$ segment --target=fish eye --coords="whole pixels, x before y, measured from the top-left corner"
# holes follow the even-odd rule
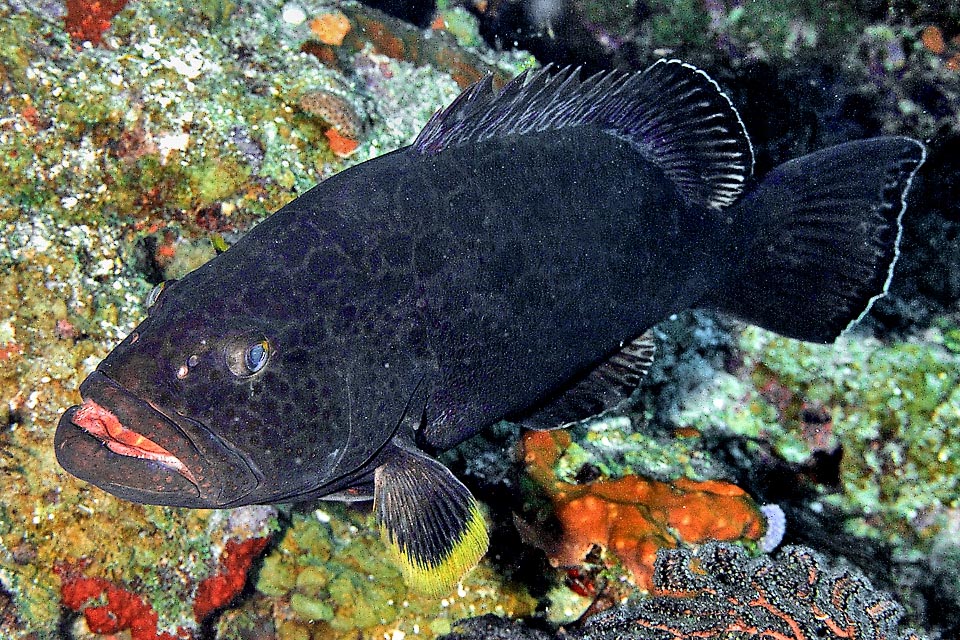
[[[253,373],[257,372],[264,367],[268,359],[268,355],[269,344],[264,340],[249,347],[246,352],[246,364],[249,370]]]
[[[266,365],[269,359],[271,351],[270,343],[264,338],[251,342],[245,340],[239,341],[227,349],[227,365],[233,374],[239,377],[249,377],[261,371]]]

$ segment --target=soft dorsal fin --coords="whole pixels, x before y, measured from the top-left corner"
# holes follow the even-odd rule
[[[531,414],[523,417],[520,423],[527,428],[542,430],[565,428],[594,417],[614,408],[628,399],[650,367],[654,359],[655,345],[649,331],[625,345],[616,353],[575,383],[563,393]]]
[[[578,68],[545,68],[533,73],[523,72],[497,92],[493,90],[491,77],[484,78],[465,90],[453,103],[433,116],[412,145],[413,152],[428,154],[501,136],[520,135],[581,126],[596,126],[628,141],[647,159],[663,169],[690,203],[712,208],[723,208],[736,200],[753,168],[752,148],[742,122],[731,102],[705,72],[677,60],[660,60],[642,72],[603,71],[581,81]]]

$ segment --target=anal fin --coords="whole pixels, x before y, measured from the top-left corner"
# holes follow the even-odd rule
[[[468,570],[474,567],[487,550],[488,536],[486,524],[478,503],[466,487],[442,464],[419,451],[396,445],[395,452],[375,473],[374,512],[383,538],[393,552],[408,585],[416,591],[430,595],[442,595],[449,592]]]
[[[578,380],[570,387],[532,413],[523,417],[520,422],[524,427],[539,430],[566,428],[615,408],[628,399],[652,364],[656,351],[651,332],[648,331],[624,345],[612,356]]]

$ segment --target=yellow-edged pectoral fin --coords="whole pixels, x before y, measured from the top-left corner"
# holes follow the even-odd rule
[[[374,510],[384,540],[391,549],[408,585],[422,594],[439,596],[450,592],[467,572],[477,564],[488,548],[488,534],[485,519],[478,503],[464,486],[442,464],[420,452],[398,447],[385,464],[377,468],[375,475]]]

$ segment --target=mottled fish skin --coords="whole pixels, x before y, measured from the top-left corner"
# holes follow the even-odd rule
[[[410,228],[420,230],[411,243],[418,293],[440,372],[427,410],[425,431],[432,445],[446,449],[503,416],[517,416],[560,388],[573,376],[610,355],[623,343],[675,312],[693,305],[726,271],[727,252],[720,250],[736,232],[713,215],[686,204],[660,169],[648,162],[638,162],[628,142],[596,131],[576,130],[486,141],[472,147],[460,147],[395,170],[408,173],[398,182],[394,202],[425,202]]]
[[[197,423],[226,442],[246,460],[259,482],[242,495],[211,491],[200,496],[163,496],[157,500],[179,506],[220,507],[298,499],[340,490],[393,438],[413,393],[433,356],[416,304],[407,236],[373,181],[386,179],[375,175],[356,181],[341,173],[267,219],[222,255],[177,282],[168,283],[146,318],[98,367],[99,372],[137,397],[147,399],[177,421]],[[268,365],[261,375],[238,377],[229,370],[223,354],[244,348],[265,338],[271,346]],[[382,208],[357,207],[362,202],[383,202]]]
[[[452,434],[436,445],[449,446],[507,414],[527,408],[579,370],[616,348],[622,339],[691,304],[719,273],[722,254],[714,249],[723,232],[702,212],[688,212],[663,174],[649,163],[636,163],[628,143],[602,134],[577,133],[488,141],[478,146],[414,159],[398,151],[331,178],[264,221],[227,252],[164,290],[144,321],[97,369],[133,394],[202,424],[252,456],[262,475],[275,468],[252,493],[215,504],[183,506],[232,506],[238,500],[268,502],[306,495],[367,463],[394,435],[413,392],[425,375],[430,399],[420,410],[436,432]],[[241,380],[227,372],[220,356],[232,343],[244,348],[264,336],[274,348],[265,374]],[[657,217],[634,215],[637,204],[660,212]],[[675,240],[677,249],[664,251],[664,235]],[[566,186],[563,191],[548,186],[558,177]],[[179,379],[176,371],[185,365],[190,373]]]
[[[882,138],[831,148],[781,166],[753,193],[734,205],[752,168],[752,151],[739,116],[711,79],[687,64],[660,61],[642,74],[596,76],[580,83],[575,71],[541,72],[512,82],[499,94],[480,82],[434,119],[412,146],[358,165],[325,181],[265,220],[227,251],[181,280],[165,284],[140,325],[108,355],[81,388],[84,404],[65,412],[54,441],[59,462],[70,472],[121,497],[145,503],[212,508],[319,498],[375,500],[377,520],[410,579],[439,594],[476,562],[486,547],[486,531],[476,501],[451,473],[422,451],[450,448],[500,419],[512,418],[540,427],[579,420],[610,407],[574,395],[636,379],[629,369],[645,366],[635,339],[672,313],[695,306],[718,308],[800,339],[830,341],[885,291],[898,249],[904,195],[925,154],[921,144],[905,138]],[[603,368],[631,340],[615,371]]]

